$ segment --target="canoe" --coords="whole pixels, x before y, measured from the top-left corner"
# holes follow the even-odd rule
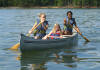
[[[63,38],[59,39],[52,39],[48,40],[34,39],[33,37],[29,37],[23,34],[21,34],[20,45],[20,50],[22,51],[26,51],[29,50],[27,51],[32,50],[39,50],[52,48],[56,48],[67,47],[68,48],[69,47],[77,44],[77,39],[78,41],[77,37],[78,39],[78,33],[77,32],[73,32],[73,34],[71,35],[63,35]]]

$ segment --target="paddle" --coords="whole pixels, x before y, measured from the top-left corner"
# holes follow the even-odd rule
[[[82,36],[84,35],[80,32],[74,27],[69,23],[69,22],[68,20],[68,24],[76,30],[86,41],[87,42],[91,42],[84,36]]]
[[[19,48],[20,44],[21,43],[18,43],[16,44],[9,49],[13,50],[17,50]],[[32,29],[32,32],[41,24],[40,22],[37,26]],[[31,33],[28,33],[27,36],[30,36]]]
[[[79,32],[78,31],[74,26],[73,28],[84,38],[87,42],[91,42],[84,36],[83,35],[83,34]]]

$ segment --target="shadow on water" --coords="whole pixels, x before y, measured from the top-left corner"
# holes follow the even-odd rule
[[[82,44],[85,45],[91,42],[92,41],[87,42],[89,41],[86,41]]]
[[[47,70],[48,69],[47,65],[49,65],[46,63],[53,62],[57,64],[63,63],[65,67],[69,67],[74,68],[78,66],[75,64],[75,62],[74,58],[77,58],[76,52],[72,50],[76,47],[74,46],[69,48],[65,49],[67,48],[64,48],[60,49],[62,48],[56,49],[51,49],[45,50],[37,51],[23,52],[20,57],[21,57],[20,60],[21,66],[21,70]]]

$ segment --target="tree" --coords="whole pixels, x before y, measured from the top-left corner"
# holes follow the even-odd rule
[[[100,7],[100,0],[0,0],[0,7],[6,7],[13,6],[24,7],[28,7],[41,6],[68,6],[71,7],[69,6],[78,7],[94,7],[92,6],[96,7]]]

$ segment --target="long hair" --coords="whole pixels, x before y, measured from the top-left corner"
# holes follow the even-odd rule
[[[58,30],[61,31],[60,25],[59,24],[55,24],[52,30],[53,33],[56,33],[57,26],[56,28],[57,25],[59,27]]]

